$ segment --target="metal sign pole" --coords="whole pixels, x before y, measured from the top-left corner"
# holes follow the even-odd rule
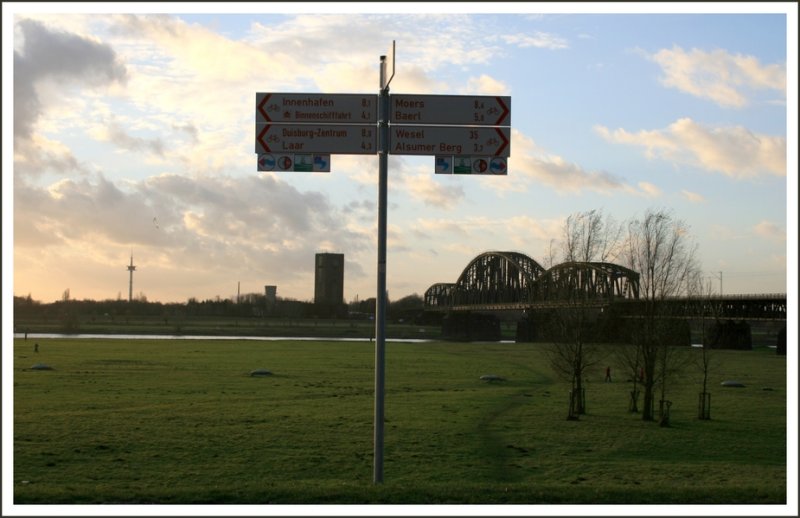
[[[374,97],[363,94],[307,94],[260,92],[256,94],[255,151],[258,155],[258,170],[330,171],[330,154],[373,154],[376,150],[379,158],[378,211],[377,290],[375,316],[374,483],[383,483],[384,445],[385,348],[387,299],[386,280],[388,155],[392,136],[393,155],[432,155],[436,157],[435,173],[505,175],[510,154],[510,114],[511,98],[507,96],[441,96],[409,95],[389,97],[389,85],[395,74],[396,41],[392,41],[388,54],[380,57],[379,90],[376,111]],[[348,120],[349,124],[331,124],[337,119]],[[284,111],[283,104],[295,107]],[[390,135],[390,122],[394,128]]]
[[[374,462],[373,483],[383,483],[384,408],[385,362],[385,324],[386,302],[386,253],[387,231],[387,188],[388,166],[388,137],[389,89],[386,80],[386,56],[381,56],[380,72],[379,125],[379,175],[378,198],[378,242],[377,265],[377,289],[375,323],[376,327],[375,364],[374,442]]]

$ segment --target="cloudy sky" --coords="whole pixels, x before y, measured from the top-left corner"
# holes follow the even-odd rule
[[[797,271],[797,169],[797,137],[797,9],[787,4],[726,4],[662,6],[664,13],[628,4],[582,12],[561,4],[211,4],[3,4],[3,276],[12,275],[13,294],[51,303],[69,289],[72,299],[127,299],[130,255],[136,264],[133,295],[164,302],[234,296],[277,284],[277,296],[313,300],[314,254],[320,252],[345,253],[345,300],[375,297],[378,158],[374,155],[332,155],[331,173],[258,172],[254,150],[256,92],[378,94],[378,60],[396,40],[396,70],[390,93],[511,96],[511,151],[507,176],[436,175],[433,156],[390,156],[387,281],[390,300],[425,291],[434,282],[453,282],[473,257],[487,250],[517,250],[546,265],[551,243],[569,214],[598,208],[622,222],[652,208],[666,208],[689,224],[707,278],[726,293],[787,292],[787,264]]]

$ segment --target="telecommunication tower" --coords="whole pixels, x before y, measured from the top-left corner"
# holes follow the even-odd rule
[[[127,268],[129,272],[129,302],[132,302],[132,297],[133,289],[132,291],[133,279],[133,272],[134,272],[136,268],[133,263],[132,251],[131,254],[130,263],[127,267]]]

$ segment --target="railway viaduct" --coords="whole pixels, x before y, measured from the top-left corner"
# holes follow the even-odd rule
[[[617,264],[602,262],[565,262],[546,269],[525,254],[511,251],[491,251],[480,254],[469,262],[454,283],[437,283],[427,289],[424,296],[425,310],[443,314],[443,335],[448,338],[467,340],[499,340],[499,319],[517,320],[517,341],[533,341],[547,338],[547,323],[555,312],[579,308],[592,314],[597,326],[597,341],[626,341],[625,330],[645,312],[646,302],[640,296],[639,273]],[[750,323],[761,321],[783,323],[776,342],[779,353],[785,350],[786,294],[753,294],[700,297],[673,297],[660,302],[659,314],[672,319],[683,320],[685,329],[699,321],[713,326],[715,347],[749,348]]]

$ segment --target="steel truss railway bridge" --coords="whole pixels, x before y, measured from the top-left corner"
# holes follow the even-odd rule
[[[644,302],[640,297],[639,273],[617,264],[602,262],[566,262],[546,269],[525,254],[514,252],[489,251],[481,254],[471,260],[454,283],[436,283],[424,293],[425,310],[451,313],[492,313],[514,311],[527,313],[562,307],[588,306],[599,308],[612,308],[617,315],[634,319],[642,311]],[[665,313],[674,317],[689,318],[711,317],[720,320],[748,321],[753,320],[786,321],[786,294],[754,294],[701,297],[676,297],[662,301],[666,308]]]

